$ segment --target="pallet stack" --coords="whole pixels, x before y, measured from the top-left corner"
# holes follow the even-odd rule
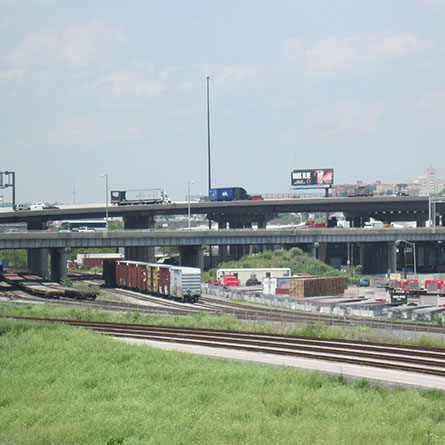
[[[290,280],[290,296],[293,297],[300,298],[318,296],[325,296],[342,294],[347,287],[347,283],[348,279],[345,277],[323,277],[319,278],[307,278],[295,280]]]

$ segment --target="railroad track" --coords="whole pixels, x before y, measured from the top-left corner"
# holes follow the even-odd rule
[[[121,297],[129,298],[153,305],[169,308],[182,310],[185,308],[191,312],[201,312],[202,310],[195,307],[196,304],[194,303],[170,300],[163,297],[148,294],[144,294],[139,292],[123,289],[117,288],[105,288],[104,291],[108,294],[112,295],[123,298]]]
[[[219,330],[125,324],[67,320],[14,317],[19,319],[57,323],[61,323],[90,329],[110,336],[144,340],[152,340],[164,342],[173,342],[183,344],[240,350],[268,354],[274,354],[351,364],[440,376],[445,376],[445,349],[425,348],[402,345],[385,344],[345,340],[325,339],[244,332],[232,332]]]
[[[425,332],[445,335],[445,328],[441,326],[409,322],[403,322],[398,320],[386,319],[370,319],[350,316],[346,317],[334,315],[301,311],[286,310],[256,306],[250,306],[246,304],[239,304],[228,301],[206,297],[201,297],[202,301],[209,304],[209,306],[219,310],[219,313],[231,314],[241,319],[249,320],[254,319],[253,315],[260,321],[264,321],[288,323],[314,322],[318,322],[333,326],[354,327],[367,327],[385,330],[400,330],[415,332]]]
[[[115,302],[98,298],[94,301],[79,301],[68,299],[53,300],[28,297],[34,301],[44,301],[50,304],[81,305],[103,310],[120,311],[135,311],[147,314],[172,315],[185,316],[201,312],[206,312],[217,315],[230,315],[235,317],[239,320],[255,322],[298,324],[310,322],[322,323],[333,326],[350,327],[367,327],[389,331],[400,331],[420,333],[424,332],[445,336],[445,328],[437,325],[403,322],[392,320],[370,319],[355,317],[343,317],[334,315],[306,312],[301,312],[256,306],[252,306],[245,304],[239,304],[217,298],[211,298],[204,295],[196,304],[178,303],[162,298],[120,289],[106,289],[106,291],[118,296],[128,296],[146,302],[150,301],[157,304],[142,304],[123,302]],[[20,301],[26,302],[26,297],[22,294],[16,294],[16,298]],[[9,297],[14,298],[10,291]]]

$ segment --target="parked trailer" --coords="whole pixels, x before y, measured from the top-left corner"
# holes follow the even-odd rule
[[[162,264],[120,260],[104,260],[103,277],[106,286],[133,289],[139,291],[177,299],[184,301],[197,302],[201,294],[201,272],[199,268],[176,266]]]
[[[225,269],[218,269],[217,272],[216,277],[219,282],[222,283],[224,275],[231,275],[236,277],[239,281],[239,285],[244,286],[246,285],[246,281],[250,278],[254,278],[261,282],[265,278],[273,277],[277,278],[284,277],[290,277],[291,273],[290,268],[229,268]]]

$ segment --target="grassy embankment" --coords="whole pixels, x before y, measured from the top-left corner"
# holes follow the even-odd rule
[[[16,316],[29,317],[67,319],[93,321],[113,322],[168,326],[179,326],[195,328],[203,328],[264,333],[274,333],[310,337],[344,339],[377,342],[405,344],[428,347],[445,348],[445,341],[427,336],[411,339],[401,338],[393,336],[389,333],[378,332],[366,327],[348,328],[344,327],[328,326],[322,323],[311,322],[296,324],[256,323],[241,321],[232,316],[218,316],[203,312],[185,317],[181,316],[169,316],[147,315],[136,312],[117,312],[96,310],[88,307],[79,307],[71,308],[62,306],[44,305],[23,305],[19,306],[0,302],[0,317]]]
[[[357,382],[354,386],[343,385],[343,379],[329,379],[320,375],[287,368],[274,369],[253,364],[222,361],[125,344],[89,331],[69,327],[0,319],[0,444],[245,444],[442,444],[445,437],[445,395],[438,391],[422,392],[371,388],[366,381]]]
[[[290,268],[292,274],[303,273],[307,273],[317,277],[322,277],[341,276],[348,277],[350,284],[356,284],[361,275],[350,276],[314,258],[310,255],[297,248],[293,248],[289,250],[277,250],[273,252],[269,251],[260,254],[244,256],[238,261],[233,261],[222,263],[217,268]],[[216,278],[216,269],[212,269],[207,273],[203,273],[203,281]]]

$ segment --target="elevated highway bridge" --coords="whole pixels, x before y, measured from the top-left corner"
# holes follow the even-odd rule
[[[206,215],[211,219],[218,222],[222,226],[228,225],[235,228],[248,227],[253,222],[258,223],[259,227],[265,227],[265,222],[278,213],[326,213],[343,212],[346,218],[350,220],[354,227],[362,226],[363,222],[373,218],[388,223],[399,221],[414,221],[420,226],[424,226],[429,217],[429,197],[411,196],[397,197],[326,198],[306,199],[282,199],[215,202],[190,202],[190,213]],[[22,211],[0,211],[0,224],[19,222],[26,222],[30,229],[38,229],[48,221],[72,219],[103,218],[106,212],[106,205],[100,205],[66,206],[56,209]],[[119,206],[115,205],[108,207],[108,213],[110,217],[122,217],[127,223],[128,228],[150,228],[156,215],[188,215],[189,205],[186,201],[181,203]],[[441,216],[445,216],[445,202],[436,204],[436,213]]]
[[[58,232],[36,231],[0,234],[0,249],[28,249],[28,258],[30,269],[37,274],[56,280],[64,273],[67,249],[87,247],[91,248],[120,247],[135,255],[147,249],[165,246],[179,246],[181,264],[204,268],[204,249],[209,246],[218,246],[218,262],[223,261],[265,249],[287,248],[298,247],[327,263],[336,266],[344,264],[362,265],[366,273],[381,273],[394,272],[402,266],[409,267],[414,264],[414,253],[410,247],[413,243],[417,246],[416,257],[418,269],[443,265],[445,241],[445,227],[435,228],[385,229],[363,229],[359,228],[345,229],[270,229],[198,230],[135,230],[84,232]],[[144,258],[128,258],[146,260]]]
[[[0,249],[28,248],[28,265],[33,272],[56,280],[64,273],[66,262],[66,249],[80,247],[124,247],[126,259],[153,261],[155,246],[179,246],[183,264],[203,266],[202,246],[218,246],[218,261],[238,258],[245,254],[275,246],[300,247],[327,263],[338,266],[352,260],[354,264],[361,264],[368,273],[385,273],[389,270],[395,270],[402,260],[406,266],[407,257],[403,248],[403,258],[397,260],[396,240],[401,239],[422,244],[417,251],[418,264],[433,267],[443,261],[442,229],[422,229],[430,215],[430,203],[428,197],[410,196],[402,197],[317,198],[313,199],[281,199],[217,202],[187,202],[164,204],[119,206],[92,205],[64,206],[54,209],[16,211],[0,210],[0,224],[25,223],[31,232],[0,235]],[[320,229],[278,231],[266,230],[266,223],[278,213],[327,213],[342,212],[354,228],[363,227],[364,222],[372,218],[388,223],[399,221],[416,221],[417,229],[398,230]],[[121,232],[69,233],[53,233],[41,231],[46,228],[49,221],[104,218],[108,209],[109,218],[122,217],[126,231]],[[153,230],[158,215],[187,215],[189,211],[192,215],[201,214],[218,223],[218,231],[189,232],[185,231],[170,232]],[[436,203],[436,222],[445,221],[445,203]],[[258,230],[251,230],[253,224],[257,224]]]

